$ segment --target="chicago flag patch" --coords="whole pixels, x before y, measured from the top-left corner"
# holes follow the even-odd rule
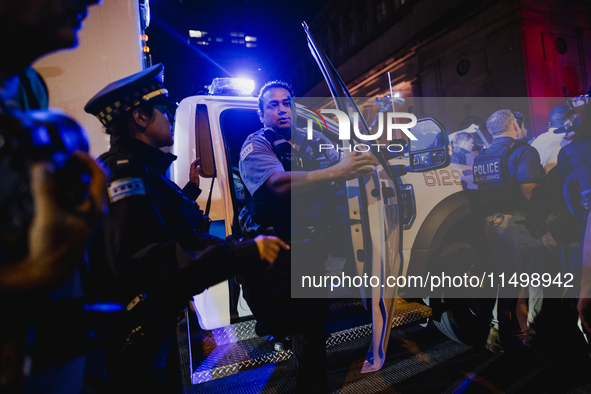
[[[247,156],[254,151],[253,143],[252,142],[243,148],[243,149],[240,154],[241,160],[244,161]]]
[[[144,195],[146,194],[143,182],[141,178],[125,178],[112,182],[108,189],[109,199],[113,203],[127,197],[134,195]]]

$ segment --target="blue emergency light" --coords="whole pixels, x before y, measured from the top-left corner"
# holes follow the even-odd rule
[[[212,82],[209,92],[210,95],[250,95],[254,89],[254,81],[250,79],[238,78],[215,78]]]

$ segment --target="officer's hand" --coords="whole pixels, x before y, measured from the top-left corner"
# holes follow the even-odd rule
[[[25,276],[21,276],[22,282],[16,281],[15,285],[20,282],[20,288],[31,288],[55,284],[72,270],[82,257],[97,224],[107,210],[106,186],[107,178],[102,169],[86,153],[76,152],[74,155],[87,169],[91,179],[88,196],[73,212],[64,210],[58,205],[56,185],[52,166],[47,163],[37,163],[32,166],[30,175],[31,183],[31,190],[35,207],[35,214],[29,230],[29,254],[23,266],[28,271]]]
[[[288,250],[290,249],[289,245],[288,245],[280,239],[274,236],[258,235],[254,240],[258,248],[259,253],[261,260],[267,261],[268,263],[273,264],[277,258],[281,249]]]
[[[190,168],[190,181],[194,183],[198,186],[199,186],[200,182],[199,171],[200,173],[201,167],[200,163],[200,159],[198,156],[195,161],[191,163]]]
[[[353,152],[343,158],[337,165],[333,166],[333,170],[336,171],[335,178],[342,180],[349,180],[364,176],[368,176],[373,172],[374,166],[379,164],[373,155],[364,155]]]
[[[559,252],[559,248],[556,242],[549,231],[541,237],[541,239],[545,247],[553,253]]]

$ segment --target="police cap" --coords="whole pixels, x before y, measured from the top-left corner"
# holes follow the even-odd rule
[[[106,128],[115,124],[142,104],[169,104],[168,92],[163,86],[163,76],[164,66],[160,63],[140,72],[114,82],[108,85],[87,102],[84,108],[86,112],[96,116]]]

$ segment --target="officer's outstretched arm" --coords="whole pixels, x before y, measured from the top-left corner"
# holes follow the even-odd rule
[[[269,190],[278,196],[296,195],[307,194],[332,181],[350,180],[358,177],[370,175],[373,171],[373,167],[378,164],[377,161],[373,155],[359,155],[354,152],[347,156],[336,165],[327,168],[311,171],[276,172],[271,175],[265,183]]]

